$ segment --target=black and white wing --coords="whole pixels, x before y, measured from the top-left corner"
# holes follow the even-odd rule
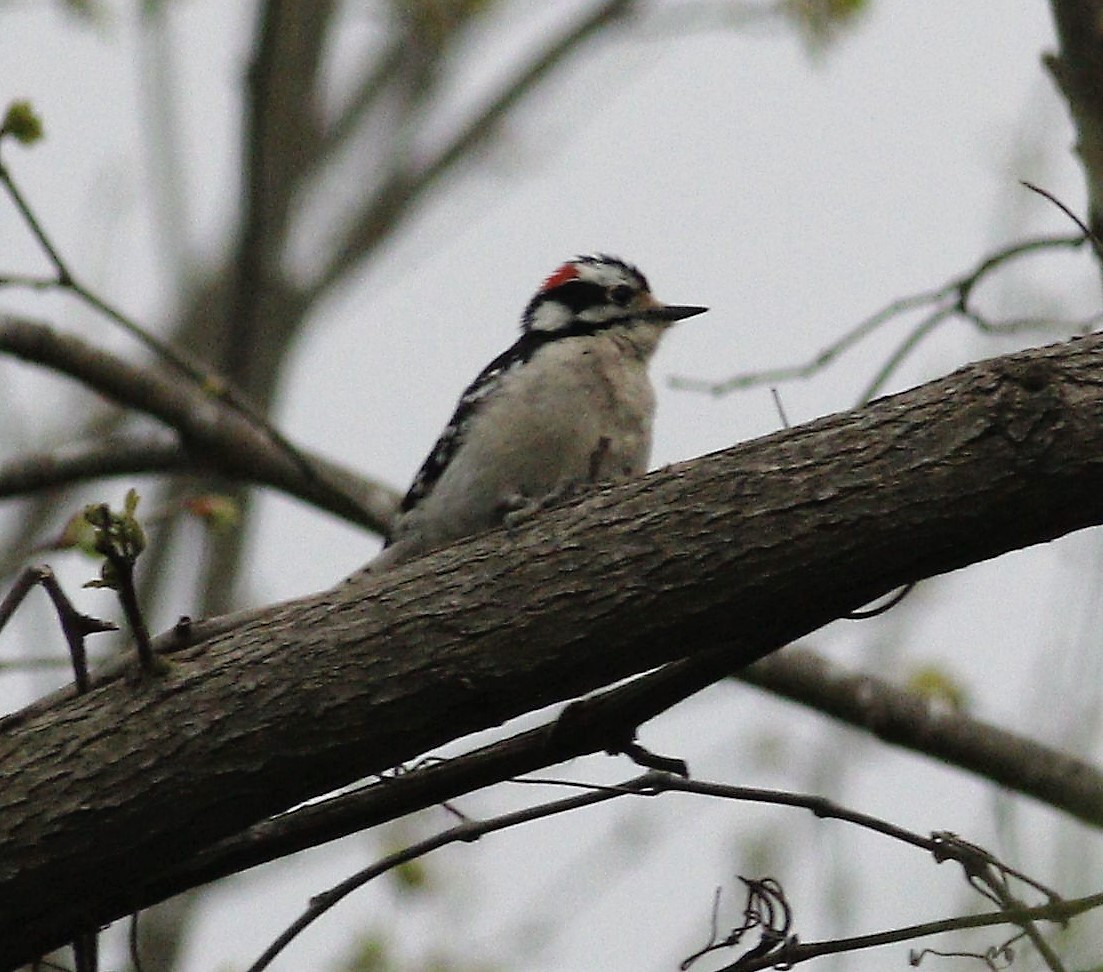
[[[513,345],[490,362],[462,393],[452,417],[416,474],[400,506],[400,515],[409,512],[430,494],[461,447],[466,433],[484,401],[499,387],[502,380],[511,370],[527,362],[538,347],[545,342],[539,335],[523,334]]]

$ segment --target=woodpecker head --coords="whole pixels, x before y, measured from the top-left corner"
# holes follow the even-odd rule
[[[664,330],[677,321],[705,312],[706,307],[666,305],[652,297],[647,280],[637,268],[619,259],[605,255],[579,257],[564,264],[548,277],[526,307],[522,320],[522,330],[527,334],[546,335],[548,339],[560,336],[587,335],[618,328],[630,336],[632,331],[646,332],[652,347]]]

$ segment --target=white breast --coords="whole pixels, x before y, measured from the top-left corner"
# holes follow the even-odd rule
[[[426,550],[497,525],[508,507],[521,497],[536,501],[568,486],[642,474],[648,467],[655,399],[646,368],[655,342],[639,347],[614,332],[566,339],[543,346],[524,366],[504,376],[501,386],[480,405],[456,454],[429,494],[395,526],[394,543],[401,544],[404,538]]]

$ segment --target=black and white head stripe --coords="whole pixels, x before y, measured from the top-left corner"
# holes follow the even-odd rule
[[[522,330],[526,332],[553,332],[567,330],[578,333],[600,329],[601,324],[624,316],[623,309],[636,295],[649,292],[649,285],[643,274],[634,266],[620,259],[606,255],[578,257],[562,265],[547,278],[527,306],[522,317]]]

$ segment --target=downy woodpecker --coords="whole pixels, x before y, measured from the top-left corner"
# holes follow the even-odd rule
[[[645,276],[636,267],[608,255],[581,256],[562,265],[546,279],[524,310],[518,341],[487,365],[461,395],[453,416],[417,473],[401,505],[385,549],[368,569],[378,571],[497,525],[511,512],[535,505],[587,483],[645,473],[649,462],[655,397],[646,369],[661,337],[673,323],[704,312],[705,307],[666,305],[653,298]]]

